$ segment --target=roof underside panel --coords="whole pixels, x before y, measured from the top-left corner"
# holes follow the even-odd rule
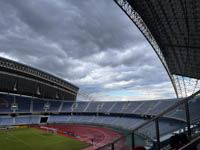
[[[169,69],[172,74],[184,76],[193,78],[200,79],[200,0],[127,0],[132,7],[141,17],[150,31],[160,48],[164,56],[167,63]]]

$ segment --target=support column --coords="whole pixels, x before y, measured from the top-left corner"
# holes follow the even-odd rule
[[[112,144],[111,147],[112,145],[112,150],[114,150],[114,143],[112,143]]]
[[[160,135],[159,126],[159,122],[157,118],[155,121],[156,133],[157,143],[156,141],[157,146],[157,150],[160,150]]]
[[[191,139],[191,134],[190,121],[190,117],[189,108],[188,101],[186,101],[185,104],[185,111],[186,115],[187,127],[188,131],[187,129],[188,138]]]
[[[132,139],[132,147],[134,150],[135,146],[135,142],[134,133],[133,131],[131,135]]]

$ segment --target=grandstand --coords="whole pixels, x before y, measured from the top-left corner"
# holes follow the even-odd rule
[[[57,100],[52,100],[40,98],[36,98],[21,96],[15,94],[11,94],[1,93],[0,98],[6,101],[7,105],[0,105],[0,126],[17,125],[27,125],[50,124],[68,124],[91,125],[98,125],[110,127],[114,127],[120,129],[128,131],[132,131],[133,130],[147,121],[151,120],[151,118],[159,114],[160,112],[165,110],[177,103],[182,101],[182,99],[168,99],[164,100],[144,101],[132,101],[122,102],[118,101],[112,102],[107,101],[103,102],[84,102],[64,100],[61,101]],[[160,128],[160,136],[162,137],[167,135],[170,133],[183,129],[183,127],[187,126],[187,121],[185,116],[185,112],[180,109],[177,109],[172,112],[165,115],[159,120]],[[191,120],[191,123],[195,123],[196,121],[200,120],[200,115],[198,109],[200,97],[195,97],[189,104]],[[156,139],[156,131],[154,128],[154,124],[150,124],[139,131],[138,134],[144,137],[148,138],[148,140],[155,141]],[[13,104],[15,104],[16,108],[12,108]],[[17,114],[13,117],[12,114]],[[46,118],[44,122],[43,118]],[[49,107],[44,107],[47,105]],[[37,114],[33,113],[37,112]]]
[[[169,139],[176,133],[181,134],[185,133],[190,140],[199,136],[200,118],[199,105],[200,107],[200,96],[198,96],[200,92],[199,54],[200,42],[199,30],[200,20],[200,1],[192,0],[183,1],[169,0],[164,1],[154,0],[114,0],[118,5],[141,31],[152,46],[163,64],[170,78],[176,94],[178,98],[162,100],[140,101],[129,101],[125,102],[117,101],[112,102],[92,101],[82,102],[76,101],[77,94],[79,90],[77,86],[52,75],[29,66],[12,61],[4,58],[0,58],[0,129],[25,126],[42,130],[49,128],[55,132],[57,128],[61,133],[57,134],[80,140],[87,139],[88,145],[93,146],[87,149],[133,149],[136,145],[136,135],[143,138],[145,142],[144,146],[150,149],[169,149],[170,144]],[[117,129],[121,131],[127,131],[122,135],[104,128],[97,131],[102,134],[95,135],[94,128],[90,127],[91,125]],[[86,137],[81,135],[77,136],[75,132],[84,134],[84,129],[91,130],[91,134]],[[71,129],[76,125],[86,125],[73,130],[73,136]],[[109,133],[110,137],[105,140],[105,132]],[[10,140],[9,132],[4,132],[8,139]],[[12,139],[10,142],[16,141]]]
[[[164,111],[167,110],[177,104],[183,102],[183,99],[174,99],[143,101],[128,101],[124,102],[118,101],[91,101],[85,102],[69,100],[48,99],[46,98],[36,97],[21,95],[14,93],[0,93],[0,126],[4,127],[7,126],[25,126],[23,125],[34,126],[48,124],[53,125],[58,124],[71,125],[69,124],[78,125],[89,125],[102,126],[120,129],[121,130],[131,132],[137,129],[136,134],[151,142],[147,146],[155,148],[155,143],[157,136],[155,126],[152,122],[138,129],[142,125],[150,121],[155,117]],[[178,107],[169,112],[164,114],[159,120],[159,136],[162,137],[168,136],[174,132],[182,132],[182,130],[186,130],[187,124],[187,119],[184,107],[178,104]],[[200,119],[200,115],[198,110],[200,102],[200,97],[196,95],[188,104],[190,112],[190,122],[194,127]],[[119,143],[121,143],[121,149],[125,140],[124,139]],[[110,143],[99,144],[103,146]],[[129,143],[129,148],[131,147]],[[116,148],[116,142],[115,145]]]

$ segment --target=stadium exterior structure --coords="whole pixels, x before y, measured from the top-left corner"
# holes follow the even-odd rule
[[[61,99],[70,100],[76,100],[77,95],[79,88],[76,86],[64,80],[54,76],[50,74],[34,68],[14,61],[4,58],[0,57],[0,92],[13,93],[23,95],[53,99],[58,99],[63,100]]]

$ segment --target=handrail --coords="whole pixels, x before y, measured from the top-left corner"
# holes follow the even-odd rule
[[[200,142],[200,136],[196,138],[189,143],[187,144],[181,148],[179,149],[182,150],[190,150],[194,148],[195,146],[196,148],[196,144],[197,146]]]
[[[151,122],[156,121],[154,120],[158,119],[169,112],[181,105],[185,103],[186,102],[187,102],[194,97],[199,94],[200,94],[200,90],[191,95],[185,98],[182,99],[184,100],[179,101],[173,105],[169,107],[169,108],[165,110],[161,113],[154,117],[150,120],[144,123],[133,130],[134,131],[135,131],[143,127]]]

